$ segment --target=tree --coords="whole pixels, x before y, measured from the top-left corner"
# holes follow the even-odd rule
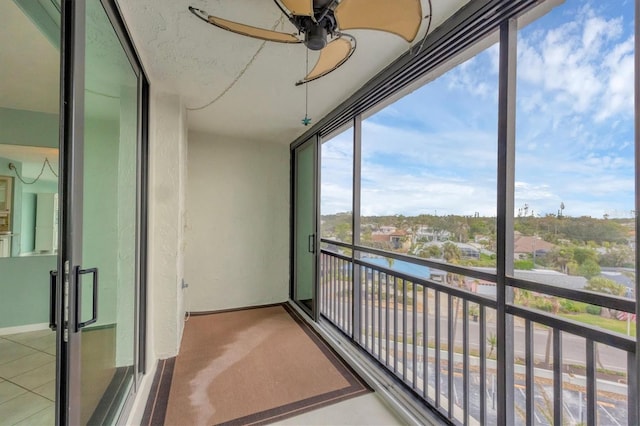
[[[633,264],[634,256],[632,249],[627,245],[616,245],[609,248],[604,254],[600,255],[600,265],[604,266],[613,267],[622,267],[629,264]]]
[[[546,254],[547,259],[562,272],[565,273],[567,272],[567,264],[573,260],[573,249],[570,247],[558,247]]]
[[[595,277],[590,279],[585,289],[588,290],[618,296],[623,296],[626,292],[626,287],[611,280],[601,277]],[[604,368],[600,359],[599,346],[596,342],[595,346],[596,356],[596,362],[601,366],[599,367]]]
[[[393,269],[392,268],[395,262],[395,259],[390,257],[386,257],[386,259],[389,269]]]
[[[588,282],[587,286],[585,286],[585,289],[588,290],[611,295],[618,296],[624,296],[627,290],[625,286],[614,281],[606,278],[600,277],[592,277]]]
[[[442,250],[436,245],[429,245],[421,252],[424,254],[429,258],[440,258],[442,255]]]
[[[461,256],[460,248],[454,244],[450,242],[446,242],[443,246],[443,257],[447,263],[455,263],[460,260]]]
[[[519,305],[522,305],[528,308],[530,300],[531,296],[531,292],[528,290],[516,288],[514,288],[514,302]]]
[[[350,241],[351,231],[351,225],[348,223],[340,223],[335,226],[336,239],[337,237],[338,241],[341,241],[346,242]]]
[[[591,279],[600,275],[601,269],[599,265],[592,259],[588,259],[579,266],[578,270],[578,274],[588,279]]]
[[[573,257],[576,262],[580,265],[584,264],[586,261],[590,260],[596,263],[598,259],[596,251],[588,247],[573,247]]]
[[[553,334],[553,328],[549,326],[548,331],[545,353],[545,363],[549,368],[551,365],[551,358],[550,354]],[[557,297],[551,297],[552,308],[552,312],[554,316],[558,315],[560,308],[560,303]]]
[[[497,344],[497,336],[494,334],[496,333],[491,332],[487,338],[487,343],[488,343],[490,347],[490,351],[488,355],[488,357],[489,359],[492,355],[495,348]]]

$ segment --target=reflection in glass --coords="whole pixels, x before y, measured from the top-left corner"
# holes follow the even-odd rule
[[[320,207],[321,213],[321,237],[338,241],[348,243],[353,242],[352,221],[352,200],[353,148],[353,130],[349,129],[323,142],[321,146],[321,203]]]
[[[60,53],[58,49],[60,30],[50,23],[59,21],[59,13],[55,8],[49,9],[48,2],[26,1],[0,1],[0,14],[3,28],[0,32],[0,192],[0,367],[0,423],[39,425],[55,424],[56,380],[56,332],[49,329],[49,271],[56,269],[58,235],[55,202],[58,195],[59,77]]]
[[[58,239],[58,149],[54,148],[0,144],[0,170],[6,169],[8,175],[0,176],[0,187],[5,184],[6,202],[0,212],[0,239],[3,243],[4,250],[0,249],[0,253],[5,252],[3,257],[16,256],[52,255],[57,253]]]
[[[81,393],[82,397],[81,418],[82,423],[96,424],[113,423],[133,383],[136,269],[137,165],[138,104],[137,77],[99,0],[87,1],[86,75],[84,141],[83,236],[83,264],[85,268],[99,268],[98,299],[98,322],[82,329]],[[92,305],[91,275],[82,277],[82,322],[91,317]]]

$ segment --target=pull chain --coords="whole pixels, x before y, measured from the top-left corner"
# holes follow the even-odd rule
[[[308,116],[308,84],[305,84],[305,116],[301,121],[304,126],[308,126],[311,122],[312,120]],[[309,51],[310,50],[306,49],[306,72],[308,76],[309,70]]]

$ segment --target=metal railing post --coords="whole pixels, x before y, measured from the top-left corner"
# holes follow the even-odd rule
[[[507,304],[513,302],[513,291],[506,283],[506,276],[513,276],[513,235],[515,148],[515,120],[516,106],[515,101],[517,41],[517,20],[509,19],[500,25],[500,47],[499,96],[498,127],[497,226],[497,374],[497,390],[498,396],[497,419],[498,425],[513,425],[514,421],[513,375],[514,371],[513,342],[513,318],[506,313]]]
[[[635,32],[634,49],[635,53],[634,58],[634,96],[635,136],[635,228],[635,247],[640,247],[640,234],[637,232],[640,228],[640,197],[638,193],[640,190],[640,84],[639,80],[640,72],[640,33],[640,0],[635,0]],[[629,359],[628,372],[628,378],[630,386],[634,388],[637,400],[637,393],[640,389],[640,339],[638,339],[638,333],[640,333],[640,292],[640,277],[637,272],[640,271],[640,259],[636,250],[635,269],[635,312],[636,334],[635,355],[633,360]],[[630,424],[638,424],[640,421],[640,405],[636,400],[633,407],[629,403],[629,420]]]
[[[352,242],[354,246],[360,245],[361,188],[361,147],[362,117],[358,114],[353,120],[354,127],[353,134],[353,159],[352,204],[353,208],[352,217]],[[361,326],[361,301],[360,294],[361,278],[360,267],[356,265],[354,261],[360,257],[353,248],[351,252],[353,273],[352,306],[352,336],[356,342],[360,342]]]

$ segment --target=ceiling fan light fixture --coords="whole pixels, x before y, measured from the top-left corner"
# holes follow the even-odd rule
[[[354,37],[342,31],[346,29],[368,29],[382,31],[398,35],[411,43],[417,36],[422,20],[421,0],[273,0],[284,15],[280,17],[280,24],[285,16],[299,32],[291,34],[275,31],[277,24],[270,30],[231,21],[210,15],[203,10],[189,6],[189,10],[200,19],[221,29],[262,40],[283,43],[304,43],[307,49],[320,52],[317,62],[311,71],[307,71],[307,76],[295,85],[305,84],[330,73],[346,62],[355,51],[356,41]],[[432,13],[428,15],[431,23]]]
[[[319,25],[315,25],[310,28],[305,34],[305,45],[311,50],[317,51],[323,49],[327,44],[327,36],[328,34],[327,29]]]

